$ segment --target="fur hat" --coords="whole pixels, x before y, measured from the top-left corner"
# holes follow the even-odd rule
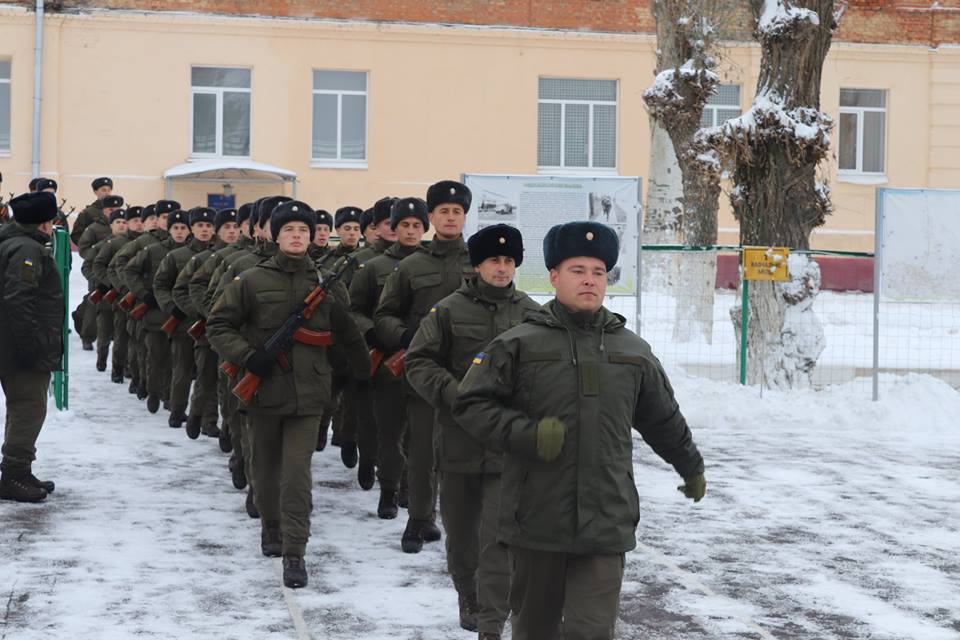
[[[372,224],[376,226],[385,220],[389,220],[391,217],[393,205],[397,198],[395,197],[384,197],[377,201],[372,207],[373,213],[373,219]]]
[[[238,222],[238,212],[234,209],[223,209],[216,213],[214,221],[215,232],[219,231],[223,225],[229,222]]]
[[[371,207],[370,209],[364,210],[361,215],[360,226],[361,234],[365,233],[366,229],[373,224],[374,215],[374,211]]]
[[[317,225],[326,225],[330,231],[334,228],[333,222],[333,217],[330,213],[325,210],[321,209],[316,210],[317,221]]]
[[[237,210],[236,221],[238,225],[242,225],[243,221],[244,222],[250,219],[251,211],[254,203],[244,203]]]
[[[139,219],[142,217],[145,208],[140,206],[129,206],[124,212],[124,219],[128,221],[132,219]]]
[[[280,231],[285,224],[296,221],[304,222],[308,227],[310,235],[310,241],[312,243],[315,235],[317,220],[317,216],[313,209],[303,202],[294,200],[288,200],[277,205],[273,210],[270,220],[271,235],[275,243]]]
[[[124,203],[123,197],[118,195],[110,195],[103,198],[102,203],[102,208],[115,208],[122,207]]]
[[[157,202],[155,206],[156,215],[168,214],[181,208],[180,203],[174,200],[168,200],[162,199]]]
[[[118,220],[126,220],[125,210],[118,208],[111,212],[108,221],[111,224]]]
[[[12,211],[14,220],[21,224],[40,224],[53,220],[57,215],[57,204],[56,197],[50,192],[35,192],[22,194],[10,200],[7,204]]]
[[[196,207],[191,209],[189,213],[190,224],[191,226],[200,222],[206,222],[212,224],[214,224],[217,213],[214,209],[207,207]]]
[[[481,229],[470,237],[467,243],[471,264],[476,267],[488,258],[498,256],[507,256],[513,258],[517,267],[522,264],[524,251],[522,233],[514,227],[504,224],[496,224]]]
[[[154,204],[149,204],[144,206],[140,214],[141,219],[145,221],[149,218],[153,216],[157,216],[156,208]]]
[[[427,202],[428,210],[432,212],[437,206],[450,203],[459,204],[463,207],[465,213],[469,211],[472,200],[472,194],[469,188],[460,182],[448,180],[444,180],[436,183],[428,188],[427,195]]]
[[[335,228],[339,229],[343,224],[351,222],[361,223],[361,217],[363,212],[360,208],[353,206],[345,206],[336,210],[335,217]]]
[[[619,252],[619,240],[614,230],[607,226],[597,222],[576,221],[554,226],[548,232],[543,241],[543,253],[547,269],[554,269],[567,258],[585,256],[597,258],[605,263],[607,270],[611,270],[616,264]]]
[[[37,178],[32,188],[36,191],[42,191],[46,189],[52,188],[56,192],[58,188],[58,184],[55,180],[47,178]]]
[[[91,184],[93,191],[97,191],[100,187],[107,186],[113,188],[113,181],[108,177],[100,177],[93,180]]]
[[[189,218],[189,214],[181,209],[177,209],[169,213],[166,220],[167,229],[170,230],[174,224],[183,224],[189,227],[190,223]]]
[[[422,221],[425,232],[429,230],[429,220],[428,216],[427,205],[422,199],[413,197],[396,199],[392,206],[390,219],[391,229],[395,230],[402,220],[409,217],[413,217]]]
[[[266,224],[276,207],[283,203],[292,201],[292,199],[286,196],[270,196],[259,201],[258,210],[258,223],[261,228],[266,228]]]

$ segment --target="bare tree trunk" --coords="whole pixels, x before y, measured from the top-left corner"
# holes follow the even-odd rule
[[[828,188],[816,178],[817,164],[827,155],[832,119],[819,111],[822,68],[839,16],[834,13],[834,0],[749,0],[756,22],[755,33],[763,50],[756,98],[750,112],[725,124],[716,140],[732,163],[735,186],[731,198],[735,217],[740,221],[741,244],[807,249],[812,229],[823,224],[831,209]],[[819,267],[803,255],[793,255],[790,261],[790,281],[783,283],[751,283],[748,356],[748,381],[776,388],[791,388],[809,385],[810,374],[824,346],[822,328],[813,313],[812,304],[820,285]],[[731,311],[735,326],[740,324],[740,308]]]

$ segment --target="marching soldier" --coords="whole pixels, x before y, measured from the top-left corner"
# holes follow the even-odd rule
[[[329,244],[329,239],[333,226],[333,218],[330,213],[321,209],[316,210],[317,218],[317,223],[314,241],[309,248],[308,253],[311,259],[315,262],[319,262],[333,250]]]
[[[523,261],[522,234],[514,227],[498,224],[483,229],[472,236],[468,241],[469,256],[477,275],[464,283],[459,290],[437,303],[422,321],[406,355],[407,377],[412,387],[435,408],[438,428],[437,467],[440,474],[440,512],[446,533],[447,567],[458,593],[460,626],[490,638],[499,638],[508,615],[509,569],[506,549],[497,544],[496,533],[502,463],[500,454],[485,449],[454,421],[451,414],[458,386],[476,354],[481,352],[497,335],[520,324],[527,313],[538,310],[540,306],[513,285],[515,270]]]
[[[264,344],[319,283],[318,270],[306,254],[315,232],[316,213],[302,202],[288,201],[275,207],[269,225],[280,251],[272,258],[242,273],[224,289],[209,318],[208,334],[212,344],[221,355],[262,379],[259,390],[247,408],[257,506],[261,515],[261,552],[268,556],[283,555],[283,583],[290,588],[307,586],[307,573],[303,557],[309,536],[312,501],[311,457],[315,446],[320,417],[331,396],[331,368],[327,355],[328,348],[308,339],[299,338],[283,355],[288,367],[281,366],[274,354],[264,351]],[[347,309],[330,296],[321,303],[303,327],[314,336],[329,330],[331,339],[345,353],[356,380],[369,384],[369,358],[363,341]]]
[[[217,385],[218,377],[217,360],[205,335],[201,334],[196,338],[193,353],[196,372],[186,427],[187,436],[194,440],[202,433],[209,437],[223,437],[220,448],[229,453],[229,433],[221,434],[217,426]],[[233,209],[225,209],[216,213],[214,220],[214,238],[208,248],[192,256],[178,275],[172,293],[174,303],[185,315],[189,326],[198,320],[206,321],[197,310],[189,289],[194,277],[203,264],[214,252],[223,250],[237,242],[240,232],[237,222],[238,212]],[[200,239],[200,234],[195,230],[194,235]],[[224,422],[224,430],[229,428]]]
[[[98,289],[104,297],[103,301],[108,305],[112,304],[107,295],[112,293],[112,298],[117,299],[123,292],[123,288],[118,286],[118,281],[111,267],[114,258],[125,245],[139,237],[143,230],[143,224],[140,217],[144,207],[130,206],[122,213],[128,227],[125,232],[107,240],[98,252],[93,265],[93,274],[98,283]],[[113,348],[111,374],[111,382],[123,384],[125,370],[130,372],[133,379],[134,370],[128,363],[129,344],[128,321],[126,314],[113,310],[112,305],[109,310],[113,316]],[[136,387],[132,379],[131,389]]]
[[[185,211],[178,209],[168,214],[166,220],[168,237],[160,242],[151,244],[143,249],[127,262],[123,270],[126,284],[139,304],[132,313],[136,316],[140,314],[147,349],[146,363],[147,408],[150,413],[157,413],[162,401],[167,405],[170,398],[171,369],[169,340],[162,328],[168,317],[161,309],[153,289],[155,275],[164,257],[170,252],[185,245],[190,233],[189,218]]]
[[[98,269],[96,262],[103,248],[113,239],[120,238],[127,230],[127,223],[124,210],[120,209],[113,209],[109,215],[109,224],[112,236],[102,239],[87,250],[88,259],[83,262],[89,263],[90,282],[94,285],[94,291],[90,294],[99,298],[96,302],[90,300],[91,305],[96,307],[97,351],[97,358],[96,367],[98,371],[105,371],[111,343],[114,337],[114,313],[111,303],[102,297],[110,290],[105,263],[100,263],[104,268]],[[114,371],[112,377],[114,382],[122,383],[123,379],[122,367],[117,381]],[[85,235],[98,226],[95,222],[86,230]],[[120,196],[108,196],[112,198]]]
[[[89,301],[89,295],[95,288],[97,283],[92,280],[92,262],[97,253],[89,251],[95,244],[113,235],[110,226],[110,217],[114,211],[123,206],[124,202],[122,196],[108,195],[101,201],[100,216],[91,220],[77,242],[78,252],[83,260],[81,271],[88,282],[88,294],[82,302],[83,311],[77,308],[74,319],[79,333],[82,339],[84,350],[92,350],[97,333],[97,322],[98,306]],[[103,356],[103,367],[98,370],[105,370],[105,356]],[[98,353],[98,369],[100,365],[101,354]]]
[[[319,266],[325,269],[332,270],[334,264],[344,257],[354,252],[359,248],[360,230],[360,222],[363,211],[357,207],[349,206],[338,208],[334,217],[335,227],[339,240],[338,246],[326,256],[322,260]]]
[[[189,397],[194,368],[194,342],[186,331],[196,319],[178,305],[173,294],[173,289],[180,272],[192,257],[207,249],[213,236],[216,210],[206,207],[195,207],[188,214],[190,235],[183,246],[171,249],[161,260],[153,280],[153,290],[158,306],[167,316],[164,331],[170,339],[170,358],[171,370],[169,427],[180,428],[186,422]]]
[[[363,247],[370,247],[374,245],[379,236],[373,223],[374,213],[373,207],[363,211],[360,221],[360,227],[361,235],[364,240]]]
[[[704,463],[675,399],[666,375],[647,343],[626,328],[624,319],[603,307],[608,271],[616,265],[619,249],[615,231],[597,222],[573,222],[553,227],[544,240],[544,259],[557,296],[538,313],[528,314],[525,323],[500,335],[476,357],[458,388],[452,416],[474,438],[504,455],[498,537],[509,549],[511,571],[510,598],[513,637],[517,640],[565,638],[613,638],[626,552],[635,548],[639,502],[634,480],[632,426],[661,458],[671,465],[685,481],[679,490],[697,502],[705,495]]]
[[[349,289],[351,307],[355,320],[369,347],[378,351],[383,359],[393,354],[379,339],[374,328],[373,317],[385,282],[401,260],[423,248],[421,244],[422,236],[429,228],[426,203],[418,198],[403,198],[393,203],[389,220],[390,234],[385,235],[381,227],[381,239],[392,234],[397,240],[384,253],[359,266]],[[377,450],[375,458],[364,452],[366,448],[361,441],[358,477],[361,486],[373,484],[374,462],[380,486],[380,495],[377,512],[380,519],[394,519],[398,513],[398,497],[404,465],[403,444],[406,422],[405,400],[401,378],[394,376],[381,364],[374,373],[374,408]]]
[[[54,482],[38,480],[32,473],[32,464],[36,458],[36,442],[46,416],[47,392],[52,371],[60,369],[63,350],[62,330],[64,314],[64,299],[59,275],[54,261],[45,246],[49,241],[57,211],[56,197],[49,192],[19,195],[8,203],[13,220],[0,227],[0,315],[0,380],[5,397],[6,420],[0,465],[0,498],[24,502],[41,502],[55,489]]]
[[[56,194],[58,189],[58,184],[55,180],[48,178],[36,178],[31,181],[30,192],[48,192]],[[69,222],[66,216],[58,205],[57,215],[53,223],[55,227],[61,227],[69,231]]]
[[[106,218],[103,211],[103,199],[112,194],[113,182],[109,177],[101,177],[94,180],[91,184],[96,200],[82,210],[76,220],[70,233],[70,237],[74,244],[79,246],[80,239],[85,230],[94,220],[102,219]]]
[[[405,258],[386,281],[374,318],[377,336],[386,348],[392,351],[408,348],[422,319],[437,302],[459,289],[463,281],[474,273],[462,232],[471,201],[471,193],[465,185],[454,181],[441,181],[431,186],[427,193],[427,205],[435,236],[428,249]],[[409,451],[406,463],[409,491],[408,522],[401,541],[403,550],[409,553],[419,553],[424,542],[440,540],[440,532],[435,523],[436,481],[434,470],[434,408],[407,385],[405,389]]]

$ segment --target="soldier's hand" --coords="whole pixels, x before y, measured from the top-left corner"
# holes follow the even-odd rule
[[[706,490],[706,483],[704,474],[701,473],[687,478],[685,478],[685,484],[678,487],[678,491],[681,491],[687,498],[691,499],[695,502],[699,502],[704,497]]]
[[[157,300],[153,292],[148,292],[144,297],[144,302],[151,308],[157,308],[158,306]]]
[[[536,434],[536,446],[538,456],[544,461],[549,462],[554,460],[559,456],[564,444],[566,430],[566,426],[563,421],[555,417],[544,417],[537,423]]]
[[[180,309],[177,305],[174,305],[171,311],[171,315],[175,317],[179,320],[186,318],[186,313]]]
[[[248,358],[244,365],[248,371],[262,378],[269,374],[276,362],[275,358],[261,348],[252,353]]]
[[[406,328],[401,336],[401,345],[404,349],[408,348],[418,328],[417,326],[413,326]]]

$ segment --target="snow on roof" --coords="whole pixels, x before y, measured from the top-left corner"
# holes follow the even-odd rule
[[[167,169],[162,176],[166,179],[173,178],[208,178],[212,180],[221,180],[243,178],[257,178],[267,174],[285,181],[296,181],[296,172],[267,164],[244,159],[212,159],[185,163]]]

